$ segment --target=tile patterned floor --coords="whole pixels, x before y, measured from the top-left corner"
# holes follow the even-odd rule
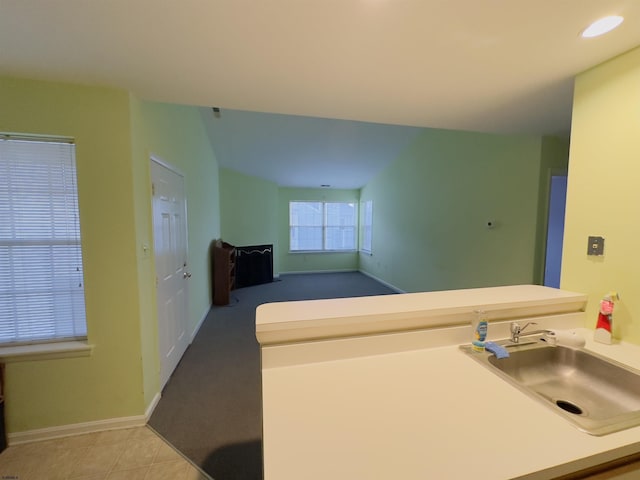
[[[11,446],[0,455],[0,480],[211,480],[208,476],[194,466],[150,428],[144,427],[107,431]]]

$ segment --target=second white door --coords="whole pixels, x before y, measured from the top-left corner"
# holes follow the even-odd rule
[[[188,280],[190,276],[188,269],[186,206],[183,176],[153,157],[151,163],[153,220],[156,275],[160,372],[161,389],[166,384],[188,346],[187,324],[188,314]]]

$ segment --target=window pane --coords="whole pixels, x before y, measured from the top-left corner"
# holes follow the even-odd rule
[[[75,148],[73,144],[36,141],[14,140],[3,138],[0,142],[0,214],[3,220],[0,224],[0,343],[30,342],[55,339],[86,338],[86,327],[82,260],[75,174]]]
[[[364,203],[362,218],[362,250],[367,252],[371,252],[372,248],[372,221],[373,217],[372,212],[372,202],[373,201],[369,200]]]
[[[330,250],[355,250],[356,244],[356,217],[357,209],[355,203],[326,203],[326,220],[325,243],[325,249]]]
[[[300,250],[305,251],[322,250],[322,227],[290,227],[290,250],[293,251]]]
[[[322,202],[290,202],[290,251],[310,251],[323,249],[322,239],[323,225],[323,206]]]
[[[355,227],[326,227],[326,244],[325,248],[328,250],[355,250],[356,242],[356,231]]]
[[[326,203],[326,215],[327,217],[326,226],[356,226],[356,203]]]
[[[322,202],[290,202],[290,226],[317,226],[322,227],[323,223],[323,206]]]

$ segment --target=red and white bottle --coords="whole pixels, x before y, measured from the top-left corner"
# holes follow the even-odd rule
[[[594,334],[594,340],[601,343],[608,344],[612,344],[612,326],[614,303],[615,301],[619,300],[619,295],[615,292],[611,292],[603,298],[600,303],[600,307],[596,327]]]

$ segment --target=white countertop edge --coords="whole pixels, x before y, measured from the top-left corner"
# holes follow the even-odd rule
[[[515,477],[509,480],[547,480],[573,474],[636,454],[640,453],[640,441],[638,442],[629,444],[616,448],[591,455],[558,465],[552,466],[539,471]],[[590,477],[580,477],[584,479]],[[600,477],[604,480],[605,477]]]
[[[534,285],[511,286],[366,297],[288,302],[279,302],[260,305],[256,312],[256,339],[263,345],[395,331],[470,324],[476,309],[485,311],[490,322],[501,320],[584,311],[587,300],[587,295]]]

